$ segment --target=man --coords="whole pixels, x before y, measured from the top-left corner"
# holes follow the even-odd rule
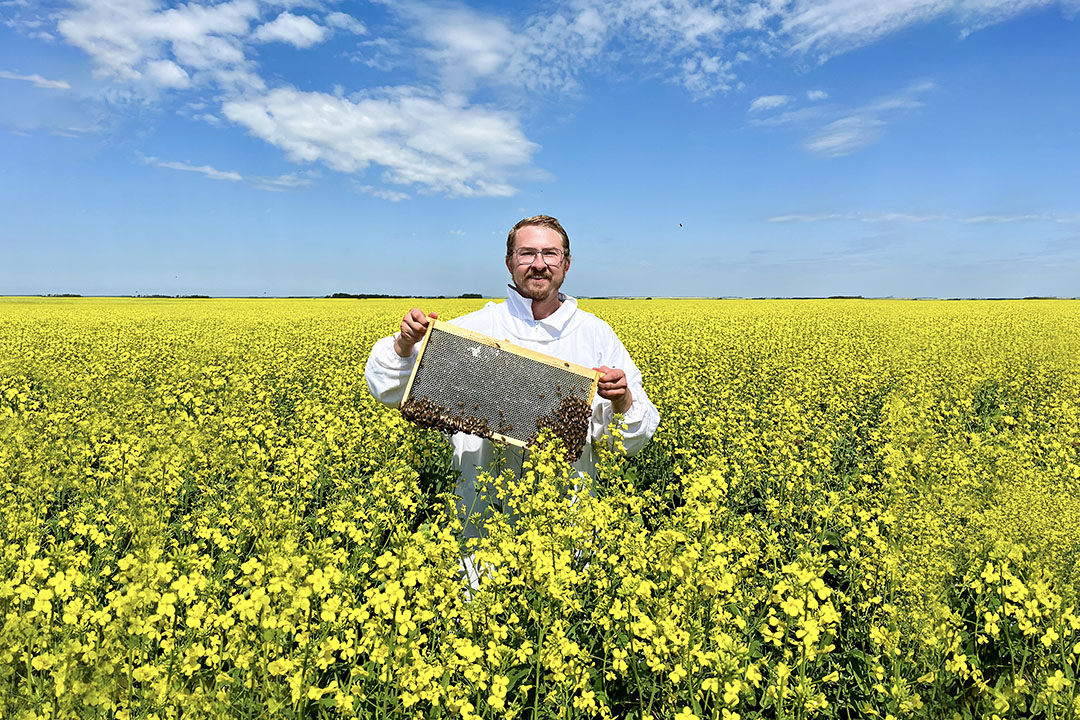
[[[616,413],[623,414],[623,443],[627,454],[635,454],[649,441],[659,422],[659,414],[642,389],[640,372],[611,328],[596,316],[578,309],[576,299],[559,292],[571,263],[568,235],[555,217],[540,215],[521,220],[508,232],[506,262],[512,280],[505,303],[489,303],[479,310],[451,321],[455,325],[602,372],[593,402],[589,433],[591,441],[600,441]],[[377,341],[369,357],[364,375],[373,397],[386,404],[399,405],[416,357],[418,344],[423,338],[431,316],[415,307],[403,318],[399,333]],[[462,473],[457,492],[463,517],[486,509],[476,496],[475,482],[479,472],[491,467],[496,452],[490,440],[457,432],[452,437],[454,467]],[[596,461],[589,443],[573,466],[581,473],[591,473]],[[520,450],[509,446],[504,455],[512,468],[520,457]],[[466,524],[465,533],[468,538],[480,534],[472,524]]]

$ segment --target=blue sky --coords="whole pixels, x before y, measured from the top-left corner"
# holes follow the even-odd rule
[[[386,1],[360,2],[234,0],[169,4],[152,0],[0,1],[0,294],[78,293],[95,294],[323,295],[335,292],[502,295],[507,275],[502,259],[506,231],[521,217],[545,212],[560,218],[570,234],[574,259],[564,289],[574,295],[789,296],[846,294],[911,297],[1080,295],[1080,3],[1030,0],[762,0],[758,2],[553,0],[528,4]]]

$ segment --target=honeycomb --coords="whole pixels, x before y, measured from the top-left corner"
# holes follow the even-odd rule
[[[567,458],[572,461],[579,457],[587,439],[592,400],[599,374],[592,370],[450,325],[433,320],[424,341],[400,410],[406,418],[419,425],[449,432],[464,432],[525,447],[533,443],[541,429],[549,429],[562,439],[567,449]]]

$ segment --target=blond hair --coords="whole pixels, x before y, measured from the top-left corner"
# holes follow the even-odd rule
[[[570,259],[570,245],[568,235],[557,219],[551,216],[545,215],[538,215],[525,218],[516,223],[509,232],[507,238],[507,260],[513,255],[514,249],[514,244],[517,232],[520,228],[528,226],[539,226],[548,228],[554,230],[562,237],[564,254],[566,259]]]

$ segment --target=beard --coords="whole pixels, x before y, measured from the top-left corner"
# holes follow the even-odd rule
[[[515,288],[521,296],[536,301],[542,301],[558,295],[562,282],[556,280],[554,274],[549,271],[545,273],[530,273],[524,276],[520,282],[515,281]],[[538,284],[531,281],[541,278],[548,282]]]

